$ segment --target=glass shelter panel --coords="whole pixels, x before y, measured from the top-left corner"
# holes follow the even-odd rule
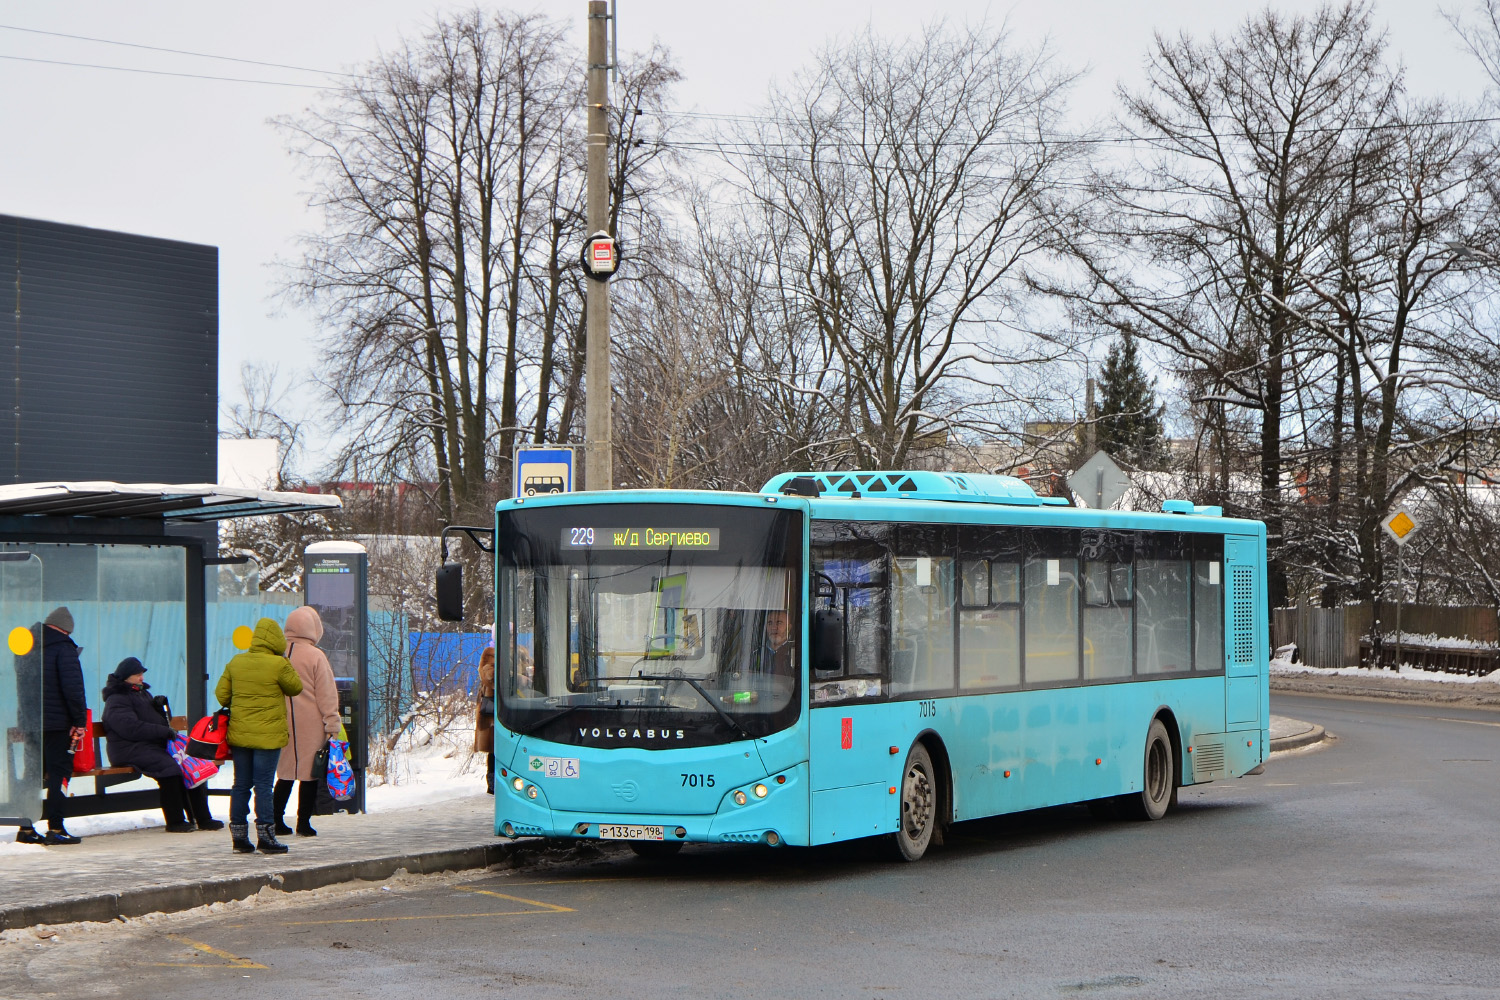
[[[35,820],[40,814],[43,783],[41,769],[41,728],[42,722],[40,622],[47,612],[43,605],[43,565],[33,552],[10,549],[0,552],[0,629],[6,637],[6,652],[1,655],[9,662],[11,677],[0,680],[0,733],[4,740],[4,764],[0,768],[0,817],[16,820]]]

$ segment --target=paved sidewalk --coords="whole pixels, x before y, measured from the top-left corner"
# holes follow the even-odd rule
[[[482,867],[505,860],[511,845],[493,836],[493,797],[483,795],[364,815],[340,814],[316,818],[317,838],[283,837],[291,850],[286,856],[232,853],[228,830],[170,835],[160,828],[86,837],[81,844],[0,856],[0,929],[79,920],[108,920],[162,910],[171,911],[250,895],[267,885],[283,889],[307,889],[355,879],[384,879],[401,867],[416,873]]]
[[[1318,742],[1325,738],[1326,732],[1322,726],[1283,716],[1273,714],[1270,719],[1271,752],[1294,749]]]

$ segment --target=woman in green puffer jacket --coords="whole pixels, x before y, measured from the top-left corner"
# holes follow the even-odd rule
[[[231,711],[227,735],[234,762],[234,782],[231,797],[230,824],[233,849],[239,852],[287,853],[288,848],[275,839],[272,785],[281,749],[289,740],[285,698],[301,693],[303,683],[285,656],[286,640],[281,628],[272,618],[259,619],[249,649],[231,658],[215,688],[216,698]],[[248,840],[249,799],[253,786],[258,840],[253,847]]]

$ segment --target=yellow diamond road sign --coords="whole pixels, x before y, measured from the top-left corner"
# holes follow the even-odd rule
[[[1399,545],[1404,545],[1418,526],[1418,522],[1404,507],[1397,510],[1383,521],[1384,528]]]

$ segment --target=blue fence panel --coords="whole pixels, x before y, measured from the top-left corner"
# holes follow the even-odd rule
[[[477,688],[479,659],[490,641],[490,632],[479,633],[409,633],[409,641],[414,685],[417,690],[430,690],[441,687],[473,694]]]

